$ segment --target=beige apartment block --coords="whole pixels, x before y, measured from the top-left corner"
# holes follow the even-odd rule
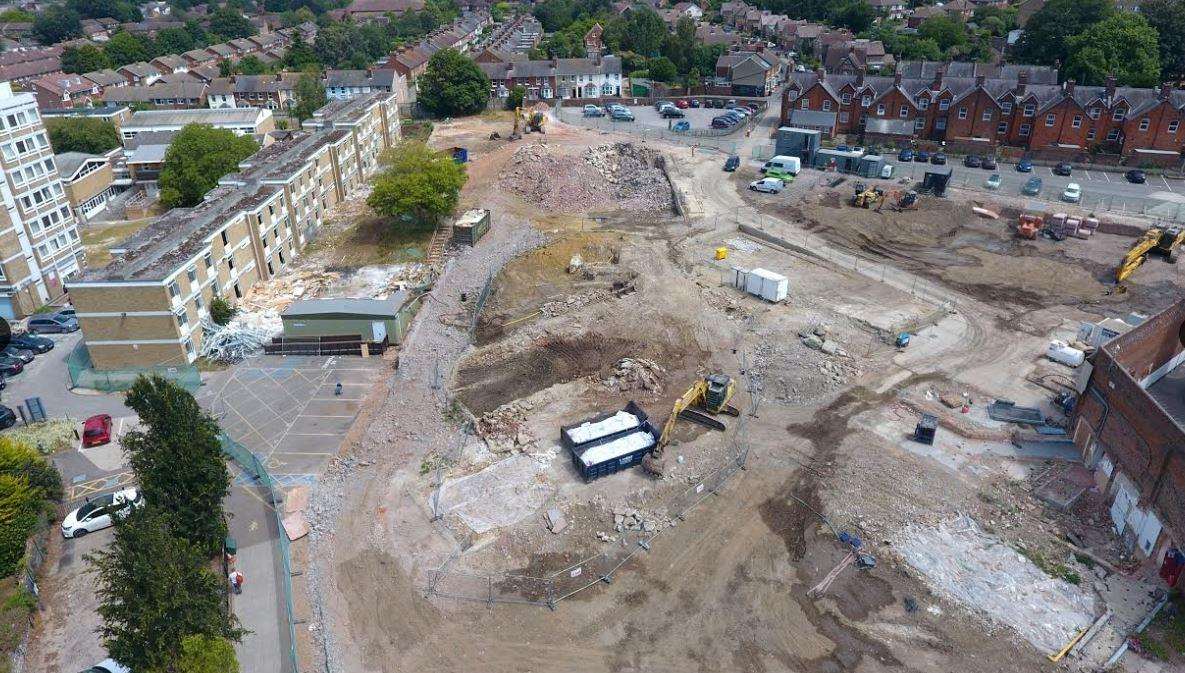
[[[399,140],[399,126],[393,93],[380,92],[348,101],[334,101],[315,114],[314,122],[285,139],[269,145],[239,164],[239,171],[225,176],[197,207],[173,210],[111,251],[115,261],[68,285],[79,318],[85,343],[95,368],[103,370],[191,363],[198,356],[210,301],[219,296],[231,301],[242,297],[256,284],[282,273],[319,231],[327,211],[358,188],[377,168],[377,153]]]

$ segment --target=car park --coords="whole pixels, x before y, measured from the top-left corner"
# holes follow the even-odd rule
[[[14,426],[17,421],[17,415],[12,409],[4,405],[0,405],[0,429],[6,429]]]
[[[1069,183],[1066,187],[1061,196],[1062,200],[1071,203],[1077,203],[1081,202],[1082,192],[1081,186],[1077,183]]]
[[[632,112],[627,109],[618,108],[613,110],[610,115],[610,118],[614,121],[627,121],[632,122],[636,120]]]
[[[989,176],[984,185],[986,188],[994,190],[1000,188],[1002,180],[1000,174],[996,173]]]
[[[81,672],[82,673],[132,673],[129,668],[110,658],[109,658]]]
[[[1128,182],[1135,184],[1144,184],[1148,178],[1144,171],[1137,169],[1126,171],[1125,178]]]
[[[12,337],[9,343],[20,348],[29,350],[37,354],[42,354],[54,349],[54,343],[51,339],[30,334],[20,334]]]
[[[941,152],[937,152],[931,156],[930,163],[933,165],[946,165],[947,158],[945,154]]]
[[[898,161],[903,162],[909,162],[913,161],[914,157],[914,150],[907,148],[901,150],[898,154]]]
[[[757,192],[777,194],[781,192],[785,187],[785,183],[782,179],[773,177],[767,177],[750,183],[749,189]]]
[[[1070,176],[1072,173],[1072,165],[1066,162],[1060,162],[1055,165],[1052,172],[1056,175],[1061,176]]]
[[[930,159],[930,154],[926,151],[918,150],[914,156],[914,162],[923,163],[928,163]]]
[[[27,326],[28,332],[33,334],[52,333],[68,333],[78,331],[79,327],[77,320],[72,316],[68,316],[59,314],[49,315],[39,314],[29,318]]]
[[[740,159],[738,155],[730,155],[726,160],[723,170],[727,172],[734,172],[740,165]]]
[[[977,168],[981,167],[982,163],[982,159],[977,155],[969,155],[965,157],[963,162],[965,167],[973,168]]]
[[[606,113],[603,109],[595,105],[585,105],[583,108],[583,117],[604,117]]]
[[[1016,172],[1032,172],[1033,168],[1033,165],[1030,159],[1022,158],[1016,165]]]
[[[112,423],[112,417],[107,414],[99,414],[88,418],[83,422],[82,445],[85,448],[104,445],[111,441]]]
[[[1032,177],[1026,182],[1022,188],[1022,194],[1029,196],[1035,196],[1039,195],[1043,185],[1041,178],[1037,177]]]
[[[986,156],[981,159],[981,168],[988,170],[996,170],[998,166],[995,158],[990,156]]]
[[[0,355],[0,374],[6,377],[10,377],[20,374],[24,368],[24,363],[17,359]]]
[[[63,538],[79,538],[89,533],[104,529],[114,525],[114,521],[130,513],[133,509],[142,507],[145,503],[143,496],[136,488],[129,488],[117,492],[98,496],[89,500],[82,506],[67,514],[61,526]]]
[[[20,361],[24,364],[28,364],[34,360],[34,353],[30,350],[21,348],[10,343],[1,350],[0,354]]]

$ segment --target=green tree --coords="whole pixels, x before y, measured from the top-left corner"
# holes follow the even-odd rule
[[[313,50],[319,63],[327,67],[333,68],[351,65],[351,61],[358,55],[364,53],[363,38],[355,25],[341,22],[336,22],[318,30],[313,46]]]
[[[60,501],[64,494],[60,475],[56,468],[43,457],[34,447],[0,436],[0,473],[25,480],[40,500]]]
[[[231,8],[227,5],[222,5],[210,15],[209,28],[210,32],[218,35],[227,40],[252,36],[257,32],[253,24],[241,13]]]
[[[491,6],[490,10],[492,20],[499,23],[503,22],[512,14],[514,6],[508,2],[497,2]]]
[[[145,43],[139,38],[126,31],[120,31],[111,37],[104,47],[104,53],[116,67],[133,63],[149,60],[151,55]]]
[[[197,205],[206,193],[215,187],[219,178],[237,169],[237,164],[258,150],[259,146],[251,137],[235,135],[232,131],[225,129],[216,129],[208,125],[193,124],[185,126],[177,135],[167,150],[159,181],[161,202],[168,207]]]
[[[245,75],[259,75],[267,72],[267,67],[259,58],[254,55],[247,55],[234,64],[234,69],[237,73]]]
[[[654,11],[647,7],[636,7],[629,12],[624,22],[618,29],[620,37],[621,46],[634,52],[647,56],[658,56],[668,34],[666,26],[661,17]],[[610,29],[606,28],[606,34]]]
[[[113,65],[105,52],[93,45],[86,45],[79,47],[68,47],[63,50],[60,59],[62,72],[80,74],[109,68]]]
[[[1140,5],[1140,13],[1157,32],[1162,70],[1162,75],[1165,79],[1178,80],[1185,79],[1185,0],[1147,0]]]
[[[158,32],[155,41],[155,52],[157,56],[161,55],[180,54],[193,49],[198,46],[191,32],[184,28],[167,28]]]
[[[648,63],[648,69],[650,78],[655,81],[667,83],[674,82],[678,75],[678,72],[674,64],[671,60],[664,56],[652,59]]]
[[[367,201],[368,205],[381,215],[420,226],[434,224],[443,216],[450,214],[456,207],[460,190],[468,179],[464,165],[456,162],[447,154],[431,150],[426,144],[416,141],[403,141],[382,156],[388,167],[374,180],[374,188]]]
[[[1016,48],[1016,56],[1021,62],[1048,65],[1056,62],[1067,63],[1069,38],[1082,32],[1089,26],[1106,18],[1115,12],[1113,0],[1050,0],[1028,20]]]
[[[852,0],[835,6],[830,11],[830,21],[833,25],[846,28],[855,33],[862,33],[871,28],[876,17],[876,12],[866,0]]]
[[[472,59],[451,48],[441,50],[432,55],[420,80],[419,89],[419,102],[426,110],[438,116],[463,116],[477,113],[485,109],[490,95],[490,83],[488,78]]]
[[[32,27],[32,32],[39,42],[45,45],[51,45],[64,41],[82,36],[81,20],[76,12],[63,5],[50,5],[36,17]]]
[[[211,569],[205,549],[188,541],[170,527],[173,520],[158,504],[150,500],[149,504],[116,522],[114,539],[103,551],[86,556],[95,570],[100,603],[97,610],[102,619],[98,631],[109,655],[135,671],[178,671],[180,663],[185,660],[183,642],[193,636],[238,641],[245,633],[223,609],[227,579]]]
[[[202,635],[191,635],[182,639],[180,654],[176,667],[177,673],[239,673],[239,667],[232,642],[225,638]]]
[[[234,72],[234,65],[231,61],[227,60],[219,62],[218,67],[220,77],[230,77]]]
[[[123,0],[67,0],[66,5],[81,16],[79,17],[96,19],[103,18],[112,18],[122,22],[135,22],[143,20],[143,16],[136,4]]]
[[[36,15],[27,11],[15,8],[9,8],[0,13],[0,22],[9,23],[31,23],[35,21]]]
[[[1067,43],[1069,56],[1064,68],[1065,76],[1090,85],[1102,85],[1109,74],[1113,74],[1120,83],[1135,87],[1154,87],[1160,82],[1159,48],[1156,31],[1140,13],[1121,11],[1091,26],[1080,34],[1070,38]]]
[[[120,146],[119,135],[114,125],[110,122],[102,119],[78,117],[53,117],[44,119],[50,142],[55,153],[74,152],[81,152],[93,154],[101,154]]]
[[[229,323],[237,313],[237,308],[231,305],[229,301],[222,297],[216,296],[211,300],[209,308],[211,320],[217,325],[223,326]]]
[[[963,22],[945,15],[937,15],[927,19],[918,27],[918,36],[922,39],[932,39],[942,51],[946,51],[954,47],[963,45],[967,43],[966,27]]]
[[[43,506],[43,501],[25,478],[6,474],[0,474],[0,575],[7,576],[13,573],[23,556],[27,539],[36,526],[38,515]]]
[[[304,73],[299,78],[295,87],[294,92],[296,103],[291,114],[302,121],[311,117],[315,111],[328,103],[324,87],[319,77],[313,73]]]
[[[522,106],[526,92],[526,88],[521,85],[515,85],[509,92],[505,106],[507,110],[514,110]]]
[[[313,48],[297,36],[284,56],[283,63],[286,68],[293,70],[304,70],[310,67],[316,68],[319,67],[319,61]]]

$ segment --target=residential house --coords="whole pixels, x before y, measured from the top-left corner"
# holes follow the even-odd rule
[[[118,68],[117,72],[125,78],[128,84],[135,86],[150,86],[160,78],[162,73],[159,68],[144,62],[138,62],[125,65]]]
[[[217,66],[219,59],[214,53],[204,49],[195,49],[182,53],[181,57],[185,59],[191,70],[196,67]]]
[[[944,15],[962,21],[969,20],[973,14],[975,6],[967,0],[952,0],[944,4],[936,5],[928,5],[916,8],[907,16],[907,25],[911,28],[917,28],[928,18]]]
[[[219,43],[207,47],[206,51],[215,56],[218,63],[225,61],[230,61],[236,59],[238,55],[237,51],[230,45],[226,43]]]
[[[859,39],[828,45],[822,59],[825,68],[829,73],[846,74],[854,74],[861,71],[875,72],[892,70],[895,63],[894,57],[886,52],[883,43],[877,40]]]
[[[101,95],[101,89],[96,83],[80,75],[60,73],[46,75],[34,81],[32,88],[39,108],[48,109],[90,105]]]
[[[102,43],[108,41],[112,34],[111,27],[95,19],[83,19],[80,23],[84,36],[89,40],[96,43]]]
[[[16,62],[0,66],[0,81],[8,81],[16,84],[25,85],[39,78],[61,71],[61,64],[57,55],[41,59]]]
[[[295,104],[295,88],[300,77],[300,73],[279,73],[274,75],[237,75],[226,78],[218,78],[211,81],[207,93],[207,103],[210,108],[232,108],[249,107],[266,108],[270,110],[290,110]]]
[[[742,51],[724,54],[719,57],[716,64],[716,75],[718,79],[728,82],[734,95],[743,96],[767,96],[775,89],[780,68],[779,60],[773,55]]]
[[[162,74],[184,73],[188,71],[189,67],[189,62],[185,59],[176,55],[164,55],[152,59],[149,63],[157,69]]]
[[[327,98],[333,100],[348,100],[378,91],[387,92],[399,92],[401,75],[392,69],[368,69],[366,70],[326,70],[322,78],[322,82],[325,89]]]
[[[176,110],[206,107],[207,85],[200,82],[181,82],[169,84],[159,84],[151,86],[130,86],[106,91],[102,97],[106,105],[123,105],[144,104],[165,110]]]
[[[373,20],[386,21],[387,15],[392,14],[398,15],[408,11],[417,11],[425,7],[425,0],[354,0],[345,8],[330,13],[343,18],[348,17],[356,21],[369,21]]]
[[[89,72],[83,74],[83,77],[95,83],[99,88],[101,92],[111,88],[116,88],[128,86],[128,82],[122,74],[110,69]]]
[[[673,9],[677,12],[680,18],[685,17],[697,22],[703,18],[704,12],[697,4],[690,2],[683,1],[673,5]]]
[[[508,97],[511,90],[517,86],[525,87],[527,100],[570,99],[595,99],[621,96],[624,85],[621,60],[613,55],[582,58],[539,60],[514,60],[503,63],[478,63],[480,67],[491,79],[491,97],[503,99]]]
[[[586,33],[583,38],[586,55],[591,56],[602,54],[604,50],[603,35],[603,28],[599,22],[593,25]]]
[[[891,20],[899,20],[903,19],[907,16],[909,7],[907,3],[903,0],[868,0],[870,6],[883,18]]]

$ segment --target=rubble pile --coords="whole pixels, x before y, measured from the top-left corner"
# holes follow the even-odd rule
[[[613,295],[610,291],[601,289],[581,294],[569,295],[543,304],[539,309],[544,316],[553,317],[566,314],[573,311],[579,310],[591,305],[612,299]]]
[[[802,331],[799,344],[767,342],[760,344],[754,350],[752,367],[755,371],[764,372],[764,388],[769,396],[779,402],[789,404],[801,404],[815,400],[843,386],[863,373],[859,363],[832,339],[826,326],[821,325]]]
[[[580,159],[552,152],[547,144],[538,143],[519,147],[501,176],[500,185],[505,189],[548,210],[559,212],[574,212],[602,208],[620,208],[630,210],[660,210],[672,208],[672,196],[670,184],[659,165],[663,158],[658,153],[629,143],[613,143],[587,148]]]
[[[503,405],[477,418],[474,427],[478,435],[484,439],[490,451],[496,453],[507,453],[517,450],[522,450],[534,443],[536,439],[526,426],[526,413],[534,407],[528,402],[521,399]]]
[[[629,531],[656,532],[665,528],[672,527],[676,525],[674,520],[664,515],[645,511],[626,506],[613,507],[614,530],[619,533]]]
[[[612,374],[600,382],[604,387],[619,392],[637,390],[649,391],[656,395],[660,395],[662,391],[661,380],[666,373],[664,368],[652,360],[626,357],[620,360],[615,364]]]
[[[340,275],[333,272],[316,270],[296,271],[276,277],[266,283],[259,283],[252,287],[244,297],[234,303],[241,314],[274,311],[277,315],[297,299],[316,296],[323,288],[339,280]]]
[[[282,323],[278,312],[272,309],[262,311],[238,314],[225,326],[217,325],[207,318],[202,320],[203,333],[202,346],[199,355],[210,360],[232,364],[262,353],[264,345],[282,332]]]

